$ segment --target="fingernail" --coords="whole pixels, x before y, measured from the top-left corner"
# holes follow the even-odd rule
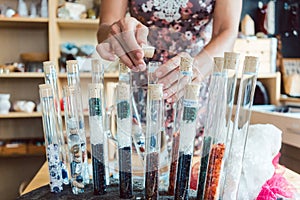
[[[146,69],[146,65],[142,64],[139,64],[138,67],[141,71],[144,71]]]
[[[141,59],[143,56],[141,52],[137,52],[135,55],[136,59]]]
[[[110,56],[109,59],[111,61],[115,61],[116,57],[114,56]]]
[[[131,69],[132,71],[136,72],[140,71],[138,70],[140,69],[134,66],[132,66]]]

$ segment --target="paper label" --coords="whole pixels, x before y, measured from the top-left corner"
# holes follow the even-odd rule
[[[102,103],[100,99],[101,98],[90,98],[89,101],[89,110],[90,116],[102,116]]]

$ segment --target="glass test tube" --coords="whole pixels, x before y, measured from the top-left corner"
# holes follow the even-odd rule
[[[81,147],[83,159],[83,164],[82,175],[84,182],[84,184],[89,184],[90,182],[88,167],[87,149],[86,142],[86,135],[84,119],[83,108],[82,99],[82,95],[80,85],[80,81],[79,70],[78,61],[76,60],[68,60],[67,62],[66,60],[67,70],[67,81],[69,86],[74,86],[78,92],[76,93],[77,95],[77,110],[79,119],[78,124],[79,122],[79,132],[81,140]]]
[[[106,106],[104,90],[103,89],[101,95],[102,93],[101,99],[102,97],[101,103],[103,106],[103,110],[105,115],[103,115],[104,125],[104,140],[103,144],[104,152],[104,162],[105,166],[106,184],[109,185],[109,170],[108,151],[108,136],[111,136],[110,124],[110,120],[109,111],[106,111]],[[99,59],[93,59],[92,62],[92,83],[97,84],[102,84],[103,87],[104,85],[104,69],[103,65]]]
[[[236,91],[237,74],[239,66],[239,59],[240,55],[239,53],[229,52],[225,52],[224,55],[224,66],[225,74],[226,72],[228,78],[227,85],[227,99],[226,118],[226,123],[225,125],[227,130],[226,133],[226,140],[227,142],[229,136],[228,136],[231,124],[232,110],[234,102],[235,91]],[[227,149],[229,149],[229,144],[228,145],[226,141],[226,144],[228,147]]]
[[[228,77],[226,72],[223,67],[224,62],[224,58],[214,58],[215,64],[219,66],[218,68],[223,68],[220,75],[220,79],[218,81],[218,88],[217,92],[219,96],[217,99],[215,117],[217,117],[213,124],[214,127],[213,132],[212,142],[209,154],[209,158],[207,170],[206,175],[205,188],[204,199],[217,199],[219,194],[219,184],[221,176],[223,165],[223,161],[225,153],[226,143],[226,134],[227,130],[226,125],[226,117],[227,101],[228,97],[227,90]]]
[[[144,159],[145,143],[144,135],[141,123],[139,114],[137,108],[137,107],[133,94],[131,95],[132,113],[132,135],[133,143],[135,147],[136,151],[141,158]],[[119,83],[123,83],[131,85],[131,72],[130,70],[124,63],[120,62],[119,65]]]
[[[197,199],[204,199],[205,188],[209,162],[210,153],[214,136],[217,130],[218,123],[215,122],[219,119],[218,112],[219,104],[223,97],[224,96],[220,95],[225,88],[224,83],[224,78],[226,74],[222,73],[223,69],[223,58],[214,58],[214,64],[213,73],[211,77],[211,81],[209,89],[209,92],[207,114],[206,124],[204,130],[204,135],[202,145],[202,152],[200,168],[199,173],[197,193]]]
[[[157,84],[158,82],[158,78],[156,77],[154,72],[157,70],[162,63],[160,62],[153,61],[149,61],[148,66],[148,84]]]
[[[106,174],[105,157],[104,144],[105,140],[104,127],[103,108],[104,110],[103,101],[103,85],[99,83],[97,84],[88,84],[89,94],[89,115],[90,135],[92,159],[93,177],[93,186],[95,195],[101,195],[106,193]]]
[[[232,110],[234,102],[236,88],[237,76],[239,65],[239,59],[240,55],[239,53],[231,52],[225,52],[224,55],[224,66],[225,74],[226,72],[228,78],[227,83],[227,102],[225,122],[225,128],[226,132],[225,137],[226,135],[225,144],[226,146],[223,164],[223,168],[225,168],[227,164],[226,163],[226,158],[228,157],[228,153],[230,148],[230,142],[231,134],[230,130],[232,129]],[[220,185],[219,193],[221,194],[223,193],[224,183],[225,173],[224,175],[225,170],[222,170]]]
[[[230,127],[233,102],[234,100],[235,88],[237,76],[236,76],[239,64],[239,54],[232,52],[224,52],[224,59],[219,60],[220,64],[224,65],[222,72],[225,76],[223,76],[224,78],[220,80],[220,88],[220,95],[223,96],[219,100],[217,111],[218,120],[215,123],[217,128],[214,134],[212,145],[209,158],[208,169],[206,176],[205,190],[204,199],[217,199],[219,196],[219,192],[222,191],[222,178],[223,168],[226,158],[226,152],[230,148],[227,142],[228,132]],[[219,62],[216,59],[215,62]]]
[[[119,161],[119,184],[120,198],[132,198],[132,178],[131,155],[132,152],[131,147],[132,139],[131,141],[132,121],[131,104],[130,89],[130,85],[123,83],[119,83],[116,88],[117,92],[117,97],[116,101],[117,105],[117,130]]]
[[[61,166],[62,170],[62,179],[63,177],[64,184],[69,184],[68,174],[67,165],[68,167],[67,154],[67,146],[65,145],[65,141],[63,133],[62,122],[61,111],[59,94],[58,89],[57,79],[57,75],[54,63],[50,61],[44,61],[43,64],[45,83],[50,84],[53,90],[53,97],[55,104],[55,113],[57,120],[58,125],[57,128],[57,132],[59,140],[60,148],[60,152],[62,160]]]
[[[163,117],[163,93],[162,84],[149,84],[148,87],[147,103],[146,136],[146,165],[145,171],[146,169],[145,176],[145,196],[147,200],[158,199],[159,197],[159,193],[158,189],[159,185],[159,158],[161,142],[161,129]]]
[[[69,152],[70,172],[71,185],[73,194],[78,194],[84,192],[84,185],[82,173],[83,162],[82,147],[82,141],[80,131],[79,123],[78,108],[77,109],[78,101],[78,89],[74,86],[65,86],[63,89],[64,104],[65,120],[67,140]]]
[[[200,89],[200,84],[187,84],[184,89],[183,105],[182,112],[179,132],[180,130],[179,157],[177,169],[177,175],[175,191],[175,199],[189,199],[189,191],[190,175],[192,159],[194,147],[194,140],[196,133],[196,122],[199,105],[198,101],[199,97]]]
[[[170,167],[169,181],[168,194],[170,195],[174,195],[175,186],[176,180],[178,156],[179,140],[179,131],[180,123],[182,115],[183,103],[183,89],[187,84],[191,82],[193,74],[193,58],[189,57],[182,57],[180,63],[180,74],[178,79],[176,96],[177,98],[175,104],[176,102],[175,111],[174,122],[172,140],[172,152],[171,157],[172,155]]]
[[[102,83],[100,84],[104,85],[104,68],[100,60],[98,59],[92,59],[92,83]]]
[[[256,84],[259,61],[258,57],[249,56],[245,56],[243,74],[240,83],[237,104],[236,113],[234,121],[232,133],[231,144],[227,160],[227,164],[225,173],[225,177],[223,194],[221,199],[238,199],[238,187],[242,171],[242,166],[244,153],[247,139],[249,123],[251,115],[251,110],[253,102],[253,98]]]
[[[61,165],[60,147],[59,140],[57,132],[58,128],[57,117],[55,113],[55,102],[53,94],[52,86],[49,84],[40,84],[39,87],[40,98],[42,109],[42,115],[44,135],[47,159],[48,163],[49,174],[50,180],[50,191],[55,193],[63,191],[63,183]]]

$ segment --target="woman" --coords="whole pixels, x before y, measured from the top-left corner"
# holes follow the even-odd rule
[[[204,80],[207,74],[212,71],[213,63],[213,57],[222,56],[225,51],[231,51],[234,43],[237,36],[242,4],[242,0],[102,0],[100,15],[100,22],[98,32],[98,43],[97,50],[102,58],[113,61],[116,55],[130,68],[134,71],[143,71],[147,68],[143,58],[144,56],[141,46],[149,43],[157,49],[153,59],[164,63],[155,72],[158,79],[164,86],[164,98],[170,103],[174,101],[176,97],[178,74],[178,68],[181,56],[192,56],[194,59],[193,67],[194,71],[194,79]],[[171,136],[173,131],[170,125],[173,120],[172,104],[167,104],[165,125],[167,136]],[[170,177],[169,193],[173,195],[174,187],[173,173]],[[173,145],[172,149],[178,149],[177,134],[173,134]],[[199,136],[203,127],[205,115],[203,119],[199,118],[200,123],[198,135]],[[177,166],[176,157],[172,157],[172,165]],[[131,17],[124,17],[128,7]],[[140,84],[138,78],[132,83]],[[142,81],[146,78],[140,78]],[[170,141],[171,137],[166,139]]]
[[[146,67],[143,57],[144,57],[141,45],[150,42],[150,45],[155,46],[157,51],[155,57],[156,59],[165,63],[156,71],[156,75],[159,79],[160,83],[164,84],[164,99],[172,99],[176,90],[177,69],[180,61],[181,52],[186,52],[194,57],[194,66],[196,70],[195,77],[201,79],[211,71],[213,57],[218,56],[223,56],[223,52],[232,50],[234,42],[237,36],[242,4],[242,0],[101,0],[100,22],[97,36],[99,44],[97,50],[102,58],[113,61],[116,55],[130,68],[134,71],[144,71]],[[132,17],[125,16],[128,8]]]

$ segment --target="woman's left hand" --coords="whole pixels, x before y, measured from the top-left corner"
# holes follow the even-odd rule
[[[184,52],[178,54],[174,57],[163,64],[155,71],[155,74],[158,79],[158,83],[163,84],[164,94],[164,99],[166,99],[168,103],[169,102],[175,102],[178,97],[179,99],[178,95],[182,95],[182,92],[178,92],[183,89],[183,86],[177,84],[178,82],[180,71],[179,67],[180,65],[181,57],[191,57],[188,53]],[[199,81],[203,80],[203,76],[200,76],[200,74],[197,65],[196,66],[197,61],[195,60],[194,59],[193,68],[193,81]]]

